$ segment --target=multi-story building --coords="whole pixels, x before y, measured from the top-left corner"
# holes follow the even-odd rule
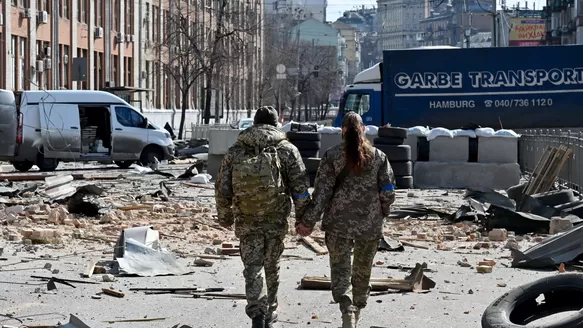
[[[543,9],[543,13],[542,18],[545,19],[546,27],[546,44],[560,45],[573,44],[583,44],[583,0],[547,0],[546,5]]]
[[[394,49],[405,49],[419,46],[417,39],[417,35],[421,30],[419,21],[425,17],[425,5],[424,1],[414,0],[378,0],[377,16],[378,32],[378,43],[379,51]]]
[[[360,36],[356,29],[352,26],[348,24],[344,23],[340,21],[335,21],[337,22],[332,23],[332,26],[337,29],[345,41],[346,45],[345,55],[346,59],[347,72],[346,77],[349,82],[353,81],[354,77],[361,69],[361,61]]]
[[[378,36],[377,30],[378,26],[376,16],[377,18],[377,12],[376,8],[366,8],[363,6],[362,8],[345,12],[342,17],[338,18],[338,21],[351,25],[356,29],[360,43],[360,66],[359,70],[365,69],[370,67],[382,60],[377,44]]]
[[[264,10],[266,15],[277,14],[285,14],[293,16],[294,20],[304,20],[312,18],[322,22],[326,22],[326,16],[327,0],[264,0]]]
[[[167,56],[154,56],[153,47],[162,43],[169,31],[169,18],[177,0],[0,0],[0,88],[12,90],[45,89],[102,89],[108,87],[125,87],[129,89],[147,89],[151,91],[133,95],[133,100],[141,100],[143,104],[158,108],[180,107],[181,99],[175,81],[167,76],[164,66],[168,61]],[[261,78],[261,70],[263,29],[252,30],[247,55],[237,59],[236,69],[245,70],[244,74],[237,74],[237,79],[223,78],[217,72],[216,89],[220,91],[226,84],[237,83],[235,106],[243,108],[256,104],[252,82]],[[183,5],[193,7],[192,25],[201,30],[212,30],[214,13],[218,10],[218,1],[182,0]],[[230,8],[236,8],[248,16],[237,18],[243,20],[255,14],[255,21],[260,21],[263,11],[262,0],[242,1],[229,4]],[[190,108],[200,108],[204,79],[202,75],[196,82],[189,97]]]
[[[472,36],[481,33],[492,32],[493,18],[487,11],[493,7],[484,0],[479,3],[468,1],[463,2],[459,1],[448,2],[446,6],[441,6],[431,9],[429,16],[422,20],[420,22],[422,32],[416,37],[420,41],[420,45],[427,46],[447,45],[463,47],[467,45],[468,39],[471,47]],[[485,34],[480,34],[480,37],[475,37],[476,45],[484,43]]]

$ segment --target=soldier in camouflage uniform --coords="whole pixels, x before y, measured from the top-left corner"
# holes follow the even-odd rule
[[[216,182],[216,200],[219,225],[230,228],[235,223],[235,234],[240,240],[240,250],[244,268],[247,300],[246,313],[252,319],[254,328],[272,327],[277,318],[277,294],[279,283],[279,261],[284,249],[284,238],[288,230],[288,218],[294,201],[296,218],[301,217],[310,201],[309,189],[309,180],[300,154],[297,148],[287,140],[285,132],[277,128],[278,115],[273,107],[262,107],[256,113],[253,126],[241,132],[236,143],[229,150],[222,162]]]
[[[334,301],[339,303],[343,321],[343,328],[355,328],[361,309],[366,306],[370,290],[369,286],[372,266],[382,233],[384,218],[389,215],[391,205],[394,201],[394,176],[388,160],[384,153],[371,146],[364,134],[365,128],[359,115],[353,112],[345,114],[342,125],[343,139],[342,143],[327,150],[321,160],[315,183],[312,203],[297,228],[298,233],[302,235],[309,234],[323,213],[322,229],[325,233],[325,240],[329,251],[331,272],[331,287]],[[354,262],[351,264],[351,254],[354,249]]]

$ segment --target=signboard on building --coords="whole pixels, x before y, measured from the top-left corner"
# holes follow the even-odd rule
[[[509,46],[538,46],[543,44],[546,36],[545,20],[533,18],[512,18],[508,20],[510,24],[509,42]]]

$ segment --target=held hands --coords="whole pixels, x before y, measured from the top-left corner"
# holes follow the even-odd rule
[[[302,222],[298,222],[295,227],[296,229],[296,233],[303,237],[309,236],[312,232],[312,229],[311,229],[303,224]]]

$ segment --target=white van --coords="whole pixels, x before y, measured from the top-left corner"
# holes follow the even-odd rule
[[[19,92],[0,90],[0,161],[9,161],[18,171],[26,172],[35,164],[43,171],[55,171],[60,161],[114,161],[120,168],[127,168],[136,161],[144,165],[155,161],[154,156],[159,160],[173,159],[175,147],[170,135],[167,131],[148,122],[146,118],[125,101],[111,93],[100,91],[76,90],[23,91]]]

